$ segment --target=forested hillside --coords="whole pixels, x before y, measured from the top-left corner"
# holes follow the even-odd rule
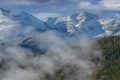
[[[97,65],[97,71],[93,74],[95,74],[95,80],[120,80],[120,37],[118,36],[113,36],[111,37],[105,37],[99,40],[100,45],[102,49],[102,54],[101,65],[100,63],[98,67]]]

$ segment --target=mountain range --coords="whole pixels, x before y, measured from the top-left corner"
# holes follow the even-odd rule
[[[46,20],[48,21],[43,21],[30,14],[26,12],[21,12],[17,15],[13,14],[11,11],[0,8],[0,43],[3,44],[3,43],[16,44],[23,43],[23,46],[28,46],[28,43],[34,42],[34,38],[38,37],[39,34],[49,31],[53,31],[54,32],[59,36],[64,38],[67,37],[79,37],[84,34],[85,35],[92,38],[97,37],[112,36],[116,35],[120,35],[120,21],[112,18],[106,18],[87,12],[82,12],[73,14],[69,16],[54,17],[50,17]],[[46,37],[45,35],[44,37]]]

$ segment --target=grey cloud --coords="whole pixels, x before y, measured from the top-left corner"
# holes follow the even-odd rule
[[[2,5],[9,6],[36,6],[46,4],[48,2],[50,2],[50,0],[17,0],[19,1],[14,0],[10,0],[4,1],[6,0],[1,0],[0,4]]]
[[[67,4],[65,5],[78,2],[83,1],[81,0],[61,0],[63,1],[59,0],[17,0],[19,1],[13,0],[6,0],[8,1],[4,0],[1,0],[0,3],[1,5],[12,6],[35,6],[48,5],[58,5]]]
[[[41,44],[42,42],[43,47],[48,49],[46,53],[42,55],[38,55],[36,56],[28,50],[21,48],[18,46],[8,46],[4,48],[5,50],[4,54],[5,53],[9,54],[7,55],[2,55],[0,51],[0,62],[4,61],[3,63],[4,67],[0,69],[0,79],[3,80],[43,80],[53,80],[53,79],[57,80],[61,78],[62,76],[66,78],[63,80],[74,80],[74,79],[78,80],[82,79],[83,80],[91,80],[92,71],[95,66],[95,62],[92,61],[92,59],[96,58],[100,58],[101,54],[100,48],[99,50],[95,50],[94,47],[99,46],[96,44],[88,38],[84,36],[80,38],[82,38],[78,43],[74,44],[68,44],[68,42],[66,42],[70,39],[63,39],[57,36],[57,34],[52,31],[47,31],[49,32],[40,33],[36,38],[35,36],[33,40],[35,40],[40,47],[42,47]],[[70,74],[71,72],[72,70],[72,74]]]

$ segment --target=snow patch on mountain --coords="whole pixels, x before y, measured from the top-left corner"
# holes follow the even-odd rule
[[[120,25],[120,21],[114,19],[106,18],[108,19],[102,18],[99,19],[99,20],[102,25],[103,30],[105,31],[105,35],[109,35],[109,36],[119,31],[120,29],[119,30]]]
[[[70,15],[72,16],[66,16],[54,18],[48,18],[47,22],[46,23],[49,28],[54,29],[58,29],[60,31],[71,33],[78,34],[80,33],[87,34],[92,37],[96,36],[97,35],[102,34],[104,33],[104,29],[103,31],[102,26],[99,21],[99,16],[95,15],[85,12],[81,12],[81,13]]]

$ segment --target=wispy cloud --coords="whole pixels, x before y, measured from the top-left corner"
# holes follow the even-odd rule
[[[12,6],[36,6],[44,4],[50,1],[51,0],[17,0],[19,1],[14,0],[10,0],[4,1],[6,0],[1,0],[1,4],[0,2],[1,5]]]
[[[48,17],[54,17],[63,16],[61,14],[57,13],[39,13],[35,14],[32,14],[41,20],[46,21]]]
[[[99,3],[94,4],[88,1],[83,1],[78,4],[79,9],[80,8],[94,10],[120,10],[120,1],[118,0],[102,0],[98,2]]]
[[[6,5],[7,7],[7,5],[14,6],[38,6],[48,4],[49,5],[53,4],[51,5],[59,5],[68,3],[73,2],[79,1],[77,0],[74,1],[70,0],[61,0],[63,1],[59,0],[17,0],[19,1],[14,0],[10,0],[4,1],[6,0],[1,0],[1,3],[0,4]]]
[[[16,0],[18,1],[14,0],[0,0],[0,6],[3,7],[10,7],[16,10],[18,10],[18,8],[22,10],[26,10],[25,9],[29,10],[46,12],[55,12],[64,13],[73,12],[77,12],[81,10],[89,11],[93,10],[91,11],[95,10],[93,11],[98,11],[102,12],[104,10],[109,11],[107,10],[112,11],[116,11],[120,10],[120,1],[118,0],[61,0],[63,1],[59,0]]]
[[[19,1],[13,0],[6,0],[8,1],[4,0],[1,0],[0,3],[0,5],[11,6],[46,6],[46,5],[50,7],[51,6],[62,6],[60,7],[64,6],[73,5],[78,3],[82,1],[93,1],[91,0],[61,0],[63,1],[59,0],[17,0]]]
[[[118,0],[103,0],[99,2],[100,5],[109,10],[120,10],[120,1]]]

